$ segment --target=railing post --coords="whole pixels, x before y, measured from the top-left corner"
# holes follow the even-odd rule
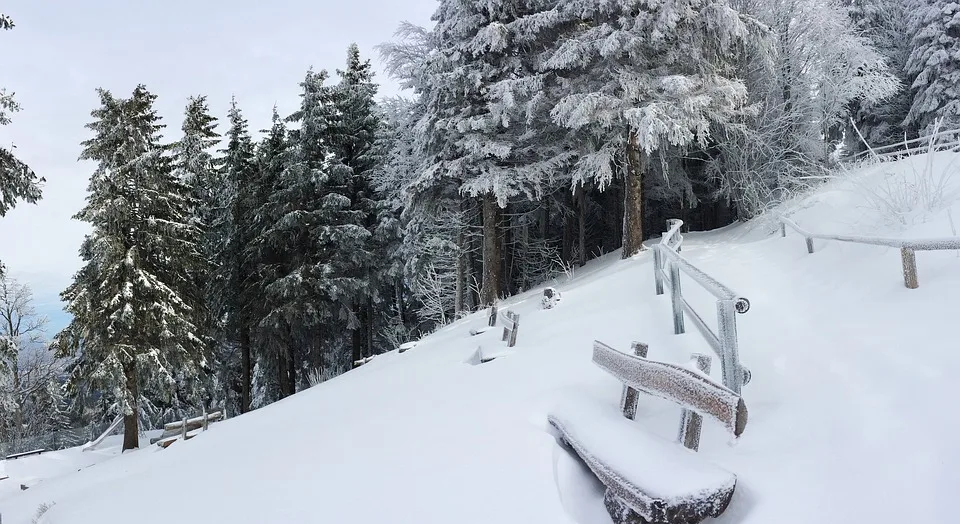
[[[694,451],[698,451],[702,426],[702,417],[692,410],[684,409],[682,411],[681,423],[678,434],[678,441],[686,448]],[[709,375],[711,367],[711,359],[708,355],[700,354],[692,354],[692,358],[696,360],[696,365],[699,370]]]
[[[745,373],[740,369],[736,323],[736,300],[717,300],[718,320],[718,336],[721,352],[721,367],[724,386],[740,395]]]
[[[496,324],[497,320],[498,308],[496,303],[491,305],[489,314],[488,319],[488,326],[493,328]]]
[[[628,386],[624,386],[621,401],[621,409],[624,417],[634,421],[638,404],[639,392]],[[633,353],[638,357],[646,358],[648,351],[648,347],[645,343],[633,342],[632,347]]]
[[[780,223],[780,227],[781,237],[786,237],[786,225],[785,223],[781,221]]]
[[[905,286],[910,289],[918,289],[918,280],[915,252],[913,249],[904,247],[901,251],[902,264]]]
[[[813,237],[806,237],[806,244],[808,251],[809,254],[813,254],[815,250],[814,249]]]
[[[667,219],[667,229],[668,233],[677,223],[682,221],[678,219]],[[679,230],[674,233],[672,237],[667,240],[672,243],[679,234]],[[676,252],[681,252],[681,247],[677,245]]]
[[[682,299],[680,281],[680,267],[674,262],[670,262],[671,294],[672,306],[675,334],[681,334],[685,332],[683,314],[681,301]]]
[[[663,257],[661,251],[660,245],[655,245],[654,250],[655,283],[656,295],[663,295],[664,291],[663,282]]]

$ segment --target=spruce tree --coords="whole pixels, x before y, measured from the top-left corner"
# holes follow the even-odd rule
[[[359,285],[356,296],[352,297],[354,323],[351,360],[356,361],[370,354],[373,349],[375,328],[379,316],[375,308],[383,278],[382,250],[376,240],[384,240],[377,233],[379,222],[380,198],[374,188],[373,175],[383,156],[378,137],[383,124],[375,99],[378,85],[374,84],[371,62],[361,60],[359,49],[354,43],[348,48],[346,69],[338,71],[341,83],[325,88],[330,91],[333,104],[332,116],[328,133],[331,153],[330,172],[333,177],[345,179],[345,196],[349,196],[352,214],[345,216],[348,225],[357,225],[352,239],[341,238],[340,242],[348,243],[343,249],[349,249],[349,259],[343,261],[343,273],[355,279]],[[341,227],[346,233],[350,228]],[[339,256],[347,254],[340,250]]]
[[[912,50],[906,64],[906,71],[911,82],[912,102],[905,122],[906,126],[922,135],[930,133],[938,119],[942,119],[944,128],[953,129],[960,125],[960,60],[960,34],[956,31],[957,19],[960,14],[960,5],[946,0],[918,0],[913,20]]]
[[[252,332],[250,302],[257,300],[248,288],[254,284],[254,269],[245,253],[254,238],[255,184],[256,174],[255,149],[248,131],[248,125],[234,99],[228,114],[230,127],[227,133],[227,145],[223,152],[221,186],[219,190],[222,211],[214,227],[216,270],[212,305],[218,319],[222,323],[224,350],[230,356],[234,347],[239,350],[239,363],[232,359],[223,359],[218,364],[225,371],[239,367],[239,377],[240,389],[239,410],[242,414],[250,409],[252,371],[251,340]]]
[[[42,193],[41,186],[45,179],[39,177],[24,163],[15,157],[11,151],[5,147],[0,147],[0,217],[2,217],[15,206],[18,201],[22,200],[29,203],[36,203],[41,197]],[[14,99],[12,93],[7,93],[5,89],[0,88],[0,125],[10,124],[10,113],[20,111],[20,106]],[[10,30],[15,26],[10,17],[0,13],[0,30]],[[0,265],[0,274],[2,274],[2,265]]]
[[[98,162],[90,182],[85,207],[74,217],[90,224],[92,231],[84,240],[80,252],[84,264],[62,296],[73,319],[57,337],[60,356],[76,356],[82,364],[73,368],[82,374],[71,378],[112,394],[113,408],[124,415],[124,450],[138,447],[140,397],[143,391],[175,393],[178,388],[190,387],[177,381],[195,381],[199,368],[204,362],[203,345],[198,326],[202,313],[202,301],[191,276],[203,266],[199,229],[191,221],[187,189],[174,175],[165,147],[160,144],[161,121],[152,106],[156,97],[140,84],[129,99],[117,99],[108,90],[99,90],[101,107],[91,112],[95,120],[87,126],[96,136],[84,142],[81,158]]]

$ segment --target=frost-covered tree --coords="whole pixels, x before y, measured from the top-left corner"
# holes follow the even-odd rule
[[[370,354],[374,350],[376,327],[381,317],[374,304],[380,302],[385,267],[380,256],[382,235],[377,235],[380,215],[380,196],[374,188],[373,173],[384,156],[377,140],[383,124],[375,99],[377,89],[369,60],[362,60],[357,45],[353,44],[348,49],[345,69],[337,71],[340,80],[339,84],[325,87],[332,103],[326,141],[330,148],[330,181],[344,180],[345,186],[342,190],[329,188],[350,198],[350,213],[340,215],[347,222],[339,226],[339,238],[335,242],[345,244],[336,256],[343,258],[339,270],[345,276],[353,278],[359,285],[356,295],[352,297],[352,314],[348,326],[352,332],[352,363]]]
[[[516,74],[525,74],[529,66],[507,26],[530,12],[527,3],[515,0],[476,2],[461,0],[442,0],[433,18],[437,24],[429,38],[436,50],[428,56],[425,66],[428,81],[420,85],[425,111],[417,127],[426,164],[419,177],[409,184],[408,189],[416,198],[438,201],[459,193],[482,201],[483,260],[481,302],[486,305],[494,302],[503,289],[503,267],[501,222],[504,209],[511,199],[538,200],[542,193],[543,172],[523,145],[524,126],[515,124],[498,108],[492,87]]]
[[[24,436],[24,404],[37,387],[46,388],[46,382],[56,378],[51,376],[31,377],[36,370],[31,366],[25,369],[20,365],[22,360],[44,343],[45,328],[48,323],[47,317],[38,313],[33,304],[32,292],[29,287],[7,276],[0,275],[0,375],[3,386],[0,386],[0,408],[7,416],[2,418],[10,423],[9,427],[5,424],[0,428],[3,432],[3,441]]]
[[[886,98],[872,101],[857,101],[854,108],[854,120],[867,143],[873,147],[888,145],[904,141],[908,133],[904,125],[911,102],[910,82],[905,68],[911,51],[910,24],[912,0],[850,0],[849,11],[858,28],[883,59],[888,71],[897,78],[900,85],[899,91]],[[862,149],[863,145],[858,145],[857,149]],[[855,136],[850,138],[860,140]]]
[[[554,83],[558,98],[550,114],[556,123],[594,141],[574,168],[604,185],[618,175],[624,180],[625,203],[624,208],[623,257],[629,257],[641,249],[644,181],[654,163],[671,149],[705,148],[711,140],[711,129],[739,116],[747,94],[732,65],[752,27],[741,15],[722,0],[694,0],[655,4],[637,0],[610,2],[602,0],[573,0],[553,3],[552,7],[514,23],[516,33],[556,43],[543,51],[538,61],[545,82]]]
[[[911,92],[914,96],[904,125],[916,130],[922,135],[930,133],[938,119],[942,119],[944,128],[953,129],[960,125],[960,59],[960,4],[945,0],[917,0],[912,20],[913,28],[912,49],[906,64],[906,72],[912,81]]]
[[[776,202],[822,178],[833,154],[842,141],[855,104],[871,105],[893,95],[898,89],[897,78],[888,71],[883,58],[855,26],[845,7],[835,0],[743,0],[736,4],[740,11],[762,22],[767,28],[759,39],[750,41],[738,65],[739,74],[744,78],[754,113],[737,120],[738,126],[727,126],[725,139],[719,141],[709,171],[722,182],[723,191],[734,204],[740,217],[749,218]]]
[[[174,175],[166,149],[160,142],[161,122],[152,105],[156,97],[140,84],[129,99],[117,99],[108,90],[98,90],[102,106],[91,112],[95,120],[87,126],[95,136],[83,142],[82,158],[98,163],[89,185],[86,205],[75,217],[90,224],[92,231],[84,240],[80,251],[84,264],[62,296],[73,319],[58,336],[59,354],[77,358],[73,380],[87,382],[113,400],[113,409],[124,415],[124,450],[138,447],[140,401],[169,403],[191,400],[191,391],[197,388],[198,369],[205,362],[198,318],[202,318],[202,299],[191,277],[203,265],[200,232],[191,219],[186,187]],[[145,392],[167,398],[140,398]]]
[[[255,147],[248,131],[248,125],[234,99],[228,114],[230,127],[226,134],[227,144],[222,154],[218,212],[212,225],[213,251],[215,266],[210,305],[220,330],[218,353],[221,357],[216,363],[226,378],[236,376],[240,385],[239,412],[247,412],[250,407],[252,371],[252,350],[251,339],[255,321],[251,309],[256,298],[251,289],[255,284],[255,261],[249,257],[247,251],[256,234],[254,223],[257,203],[255,199],[257,171]],[[233,380],[224,380],[225,386]],[[231,358],[238,351],[238,358]],[[236,374],[228,370],[238,370]]]
[[[4,147],[0,147],[0,218],[12,209],[20,199],[29,203],[36,203],[42,196],[41,185],[45,180],[39,177],[24,163],[15,157],[11,151]],[[20,110],[19,104],[15,101],[13,93],[9,93],[4,89],[0,88],[0,125],[10,124],[11,119],[10,114]],[[11,30],[14,26],[12,19],[8,15],[0,14],[0,30]]]

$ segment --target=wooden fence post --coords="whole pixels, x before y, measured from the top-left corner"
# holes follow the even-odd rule
[[[504,313],[506,318],[504,324],[501,341],[507,342],[509,338],[510,329],[510,325],[512,322],[512,312],[508,311]]]
[[[628,386],[624,386],[621,401],[621,409],[624,417],[634,421],[638,404],[639,392],[635,389]],[[640,342],[633,342],[631,347],[635,355],[643,358],[647,358],[648,349],[648,345]]]
[[[675,334],[680,334],[685,333],[684,322],[681,300],[682,300],[680,280],[680,269],[677,263],[670,263],[671,290],[672,310],[675,330]]]
[[[207,431],[209,423],[208,415],[205,407],[203,408],[202,419],[202,429],[204,432]]]
[[[723,377],[723,382],[725,386],[739,395],[743,384],[744,374],[740,368],[738,350],[738,344],[736,326],[736,301],[730,300],[717,300],[718,330],[717,335],[720,345],[721,368]]]
[[[513,314],[513,325],[510,334],[508,343],[508,347],[514,347],[516,343],[517,336],[519,325],[519,314]]]
[[[655,245],[654,248],[654,258],[655,280],[655,285],[656,295],[664,295],[663,276],[663,257],[659,245]]]
[[[493,304],[490,309],[488,320],[488,326],[493,328],[496,324],[498,311],[497,304]]]
[[[702,427],[702,416],[691,410],[683,409],[680,427],[678,437],[678,441],[685,447],[694,451],[698,451],[701,431]],[[692,358],[696,360],[696,365],[698,369],[709,375],[711,367],[711,359],[708,355],[700,354],[693,354]]]
[[[786,236],[786,225],[785,223],[781,221],[780,226],[781,237],[785,238]]]
[[[187,432],[187,418],[184,418],[183,421],[181,429],[181,439],[185,441],[186,440]]]
[[[815,252],[814,247],[813,238],[811,237],[806,237],[806,243],[807,249],[809,254],[813,254]]]
[[[919,285],[918,280],[915,252],[913,249],[904,247],[905,248],[901,248],[901,254],[903,271],[905,286],[910,289],[917,289]]]
[[[667,227],[668,231],[678,222],[682,222],[678,219],[667,219]],[[674,237],[679,235],[679,230],[674,234],[675,236],[667,240],[671,242],[676,238]],[[680,253],[681,247],[677,245],[676,252]]]

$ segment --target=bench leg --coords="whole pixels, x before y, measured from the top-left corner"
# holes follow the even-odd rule
[[[612,490],[608,488],[605,492],[604,497],[604,504],[614,524],[651,524],[632,509]]]

